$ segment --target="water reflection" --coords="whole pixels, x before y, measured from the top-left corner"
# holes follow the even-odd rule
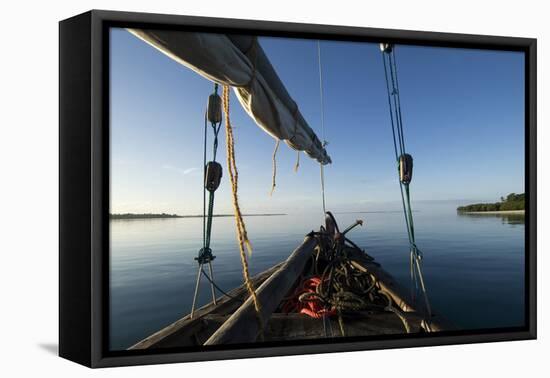
[[[457,212],[458,216],[461,217],[476,218],[480,219],[485,218],[501,218],[502,224],[513,225],[511,226],[518,225],[525,225],[525,213],[504,213],[488,212],[484,213],[480,212],[473,213],[461,212]]]
[[[456,204],[426,205],[414,214],[418,243],[424,253],[424,275],[432,307],[460,329],[473,329],[518,326],[524,325],[525,219],[524,214],[510,213],[456,214]],[[115,350],[124,349],[189,313],[191,305],[197,269],[195,258],[202,242],[202,218],[176,218],[172,219],[123,220],[111,221],[110,249],[110,347]],[[337,214],[338,224],[343,228],[361,217],[365,222],[364,226],[353,230],[350,236],[355,243],[369,252],[399,283],[410,288],[408,242],[402,210],[401,211]],[[256,274],[287,258],[308,232],[319,227],[322,221],[320,214],[290,214],[282,217],[256,217],[248,219],[247,228],[255,250],[249,260],[251,274]],[[225,290],[230,290],[242,284],[242,270],[236,242],[234,219],[214,218],[215,237],[211,243],[216,257],[214,265],[217,284]],[[206,304],[211,299],[209,288],[204,284],[199,295],[199,305]]]

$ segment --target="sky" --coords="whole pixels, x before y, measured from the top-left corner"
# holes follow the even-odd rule
[[[496,201],[510,192],[524,192],[524,54],[517,52],[397,45],[396,52],[403,122],[407,151],[415,158],[411,192],[413,205],[431,202],[460,201],[466,203],[478,201]],[[172,60],[123,29],[111,29],[110,73],[111,179],[111,213],[154,213],[201,214],[204,113],[207,99],[214,89],[211,82]],[[321,40],[325,136],[333,163],[325,167],[325,186],[327,209],[334,211],[378,211],[396,207],[400,201],[383,64],[378,44]],[[239,169],[239,199],[244,213],[321,211],[319,164],[302,153],[298,173],[293,170],[298,153],[281,143],[277,156],[277,186],[271,197],[272,157],[275,141],[251,120],[231,93],[231,116],[234,127],[237,165]],[[260,44],[308,123],[321,139],[321,116],[317,40],[259,37]],[[232,213],[230,187],[225,162],[225,137],[222,126],[218,156],[224,167],[222,183],[216,194],[216,213]]]

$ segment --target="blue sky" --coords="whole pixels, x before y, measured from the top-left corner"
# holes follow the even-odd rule
[[[496,200],[507,193],[524,191],[524,58],[522,53],[398,45],[396,51],[407,152],[413,155],[415,164],[411,190],[414,202],[459,200],[463,201]],[[202,212],[202,164],[203,118],[207,97],[212,91],[212,83],[167,57],[122,29],[111,29],[111,212],[165,212],[183,214],[198,214]],[[333,163],[325,168],[327,207],[334,211],[380,210],[399,204],[400,198],[397,181],[382,58],[377,44],[321,41],[322,56],[326,138]],[[277,156],[277,189],[270,197],[273,139],[253,123],[232,93],[232,122],[235,127],[237,164],[239,168],[239,193],[244,213],[320,211],[319,165],[302,154],[298,173],[293,171],[297,153],[282,143]],[[261,45],[309,124],[321,136],[317,41],[278,38],[260,38]],[[225,136],[220,133],[219,160],[224,164],[224,177],[216,198],[217,213],[231,213],[229,185],[225,164]]]

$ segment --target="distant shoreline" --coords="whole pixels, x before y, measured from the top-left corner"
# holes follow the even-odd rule
[[[461,211],[458,213],[465,214],[525,214],[525,210],[505,210],[501,211]]]
[[[516,211],[525,211],[525,193],[518,194],[514,193],[510,193],[505,197],[500,197],[500,202],[490,203],[480,203],[472,204],[464,206],[459,206],[457,209],[458,212],[467,213],[481,213],[491,213],[496,214],[509,213],[513,214],[515,210]]]
[[[128,213],[126,214],[110,214],[109,216],[110,220],[123,220],[146,219],[162,219],[185,218],[202,218],[204,215],[188,215],[166,214],[138,214]],[[288,214],[280,213],[267,213],[265,214],[243,214],[244,217],[263,216],[285,216]],[[212,217],[233,217],[233,214],[216,214]]]

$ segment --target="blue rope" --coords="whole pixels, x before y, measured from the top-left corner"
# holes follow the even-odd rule
[[[208,212],[206,210],[206,187],[203,182],[203,246],[202,253],[211,253],[210,248],[213,214],[214,200],[215,196],[213,191],[209,191]],[[213,149],[213,160],[215,163],[218,147],[218,136],[221,126],[221,122],[217,123],[212,122],[211,125],[214,134]],[[206,178],[206,158],[207,136],[207,111],[205,112],[204,137],[203,171],[203,179]],[[218,90],[218,84],[215,82],[214,89],[214,93],[217,94]],[[201,258],[200,254],[198,258]]]
[[[427,313],[431,316],[431,310],[424,282],[420,264],[423,254],[416,245],[414,223],[411,204],[409,183],[401,181],[399,173],[401,161],[400,158],[406,154],[399,89],[397,74],[397,68],[395,56],[395,47],[388,51],[382,51],[382,55],[388,96],[388,101],[395,156],[397,165],[399,180],[399,184],[403,210],[407,231],[410,250],[410,272],[412,284],[413,296],[414,299],[414,291],[418,289],[418,279],[420,282],[421,288],[424,295]]]

